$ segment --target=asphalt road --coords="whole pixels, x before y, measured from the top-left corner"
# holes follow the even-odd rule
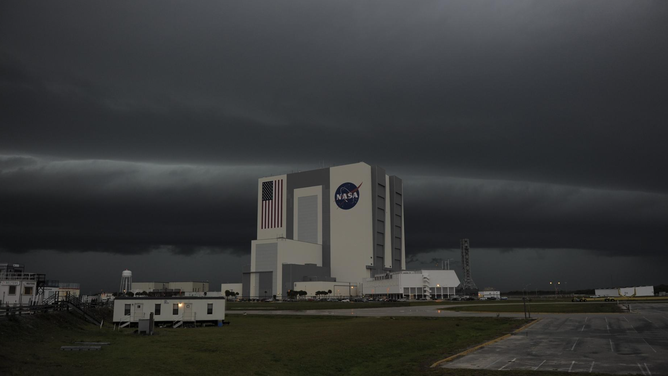
[[[668,304],[645,304],[632,305],[631,313],[617,314],[587,314],[535,315],[542,317],[539,322],[516,335],[488,346],[454,361],[440,365],[446,368],[488,369],[497,370],[551,370],[569,372],[595,372],[615,374],[668,375]]]

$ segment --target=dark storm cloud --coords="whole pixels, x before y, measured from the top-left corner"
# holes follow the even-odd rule
[[[610,255],[634,254],[655,255],[666,250],[668,176],[666,88],[668,81],[668,3],[643,1],[520,1],[328,2],[291,2],[103,3],[82,2],[2,3],[0,11],[0,155],[0,248],[18,253],[43,248],[64,251],[100,251],[129,254],[161,250],[189,255],[200,250],[244,254],[255,234],[257,177],[328,165],[365,161],[404,178],[406,186],[406,236],[409,255],[457,247],[459,238],[470,237],[473,246],[500,249],[587,249]]]
[[[483,180],[448,178],[438,180],[415,177],[406,186],[406,226],[411,229],[407,242],[414,252],[422,252],[439,248],[457,248],[459,238],[470,238],[472,248],[501,248],[502,253],[515,248],[574,248],[594,250],[607,255],[662,255],[668,246],[665,230],[668,226],[668,194],[612,190],[604,190],[526,182]]]
[[[417,166],[433,174],[538,181],[636,190],[667,191],[668,180],[656,167],[668,163],[662,140],[667,137],[667,107],[662,105],[668,65],[668,5],[660,2],[579,2],[540,3],[428,2],[414,4],[381,2],[197,4],[174,3],[160,8],[131,4],[80,4],[76,7],[46,3],[39,9],[7,6],[2,21],[3,107],[5,136],[0,139],[0,148],[17,153],[46,154],[68,157],[225,163],[300,163],[309,158],[336,164],[362,160],[386,166]],[[403,148],[400,156],[387,146]]]
[[[209,251],[245,254],[255,234],[257,177],[265,175],[277,167],[166,165],[95,160],[66,161],[11,156],[0,158],[0,165],[11,165],[0,170],[0,206],[3,214],[0,247],[13,252],[23,252],[35,249],[51,249],[65,251],[101,251],[125,254],[144,253],[158,249],[182,254]],[[644,255],[660,254],[666,247],[665,229],[668,225],[668,195],[653,193],[599,190],[539,183],[412,176],[404,176],[406,183],[407,248],[410,255],[445,248],[457,248],[459,238],[470,237],[477,248],[577,248],[595,250],[611,255],[629,254]]]
[[[2,212],[2,226],[0,230],[0,248],[14,252],[23,252],[35,249],[52,249],[66,251],[102,251],[125,254],[141,253],[162,249],[185,254],[201,251],[213,250],[241,254],[245,253],[254,234],[255,220],[254,202],[256,174],[262,174],[262,168],[217,167],[177,165],[167,166],[108,161],[51,161],[32,158],[0,157],[0,166],[19,160],[30,160],[28,166],[3,167],[0,171],[0,205]]]

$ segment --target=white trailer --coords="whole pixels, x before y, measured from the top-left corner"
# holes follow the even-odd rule
[[[654,296],[654,286],[639,286],[637,287],[609,288],[599,289],[595,289],[595,295],[603,297],[635,297]]]
[[[500,295],[500,291],[479,291],[478,296],[480,298],[484,298],[486,299],[493,298],[497,300],[500,300],[501,296]]]
[[[119,297],[114,300],[113,322],[122,326],[127,326],[138,322],[142,319],[149,319],[152,312],[155,323],[168,323],[176,327],[181,326],[184,322],[224,324],[226,309],[226,297],[189,297],[181,296],[179,297]]]

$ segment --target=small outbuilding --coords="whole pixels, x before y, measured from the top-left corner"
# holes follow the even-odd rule
[[[385,274],[377,275],[374,278],[368,279],[364,282],[363,289],[364,295],[377,298],[381,297],[393,299],[401,298],[414,299],[445,299],[455,294],[455,288],[461,283],[454,270],[418,270],[416,271],[411,271],[389,272]]]
[[[226,311],[226,297],[145,297],[141,297],[118,297],[114,301],[113,323],[125,326],[136,324],[142,319],[148,319],[152,312],[155,323],[167,323],[177,328],[185,323],[224,323]]]
[[[603,297],[639,297],[654,296],[654,286],[638,286],[636,287],[608,288],[595,289],[595,295]]]

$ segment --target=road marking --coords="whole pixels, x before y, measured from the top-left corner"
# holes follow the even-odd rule
[[[571,351],[574,351],[574,349],[576,345],[579,340],[579,338],[577,338],[575,343],[574,344],[571,349]]]
[[[485,369],[487,368],[490,367],[496,363],[503,358],[499,358],[497,359],[493,362],[482,368]]]
[[[610,329],[608,323],[607,317],[604,317],[606,322],[606,328],[608,332],[609,333],[610,333]]]
[[[503,370],[504,368],[513,362],[516,362],[514,361],[518,358],[514,358],[505,365],[500,368],[499,369],[499,370]]]
[[[639,363],[637,363],[638,367],[640,368],[643,375],[646,375],[646,372],[645,371]]]
[[[543,362],[541,362],[537,367],[536,366],[534,370],[538,370],[546,361],[547,360],[543,360]]]
[[[656,353],[657,351],[650,345],[649,344],[644,337],[643,339],[648,346]]]
[[[646,369],[649,376],[650,376],[652,375],[646,363],[644,363]]]
[[[587,316],[585,319],[585,324],[587,322],[588,318]]]
[[[611,339],[609,339],[611,350],[611,352],[614,352],[612,340],[611,342]]]
[[[654,323],[648,319],[647,318],[643,316],[644,319],[651,323]]]
[[[576,361],[572,361],[572,363],[570,367],[569,368],[568,372],[570,373],[575,362]]]
[[[627,318],[624,316],[622,317],[628,322],[629,322]]]
[[[590,366],[589,373],[593,372],[592,371],[594,366],[594,361],[592,361],[591,368]]]

